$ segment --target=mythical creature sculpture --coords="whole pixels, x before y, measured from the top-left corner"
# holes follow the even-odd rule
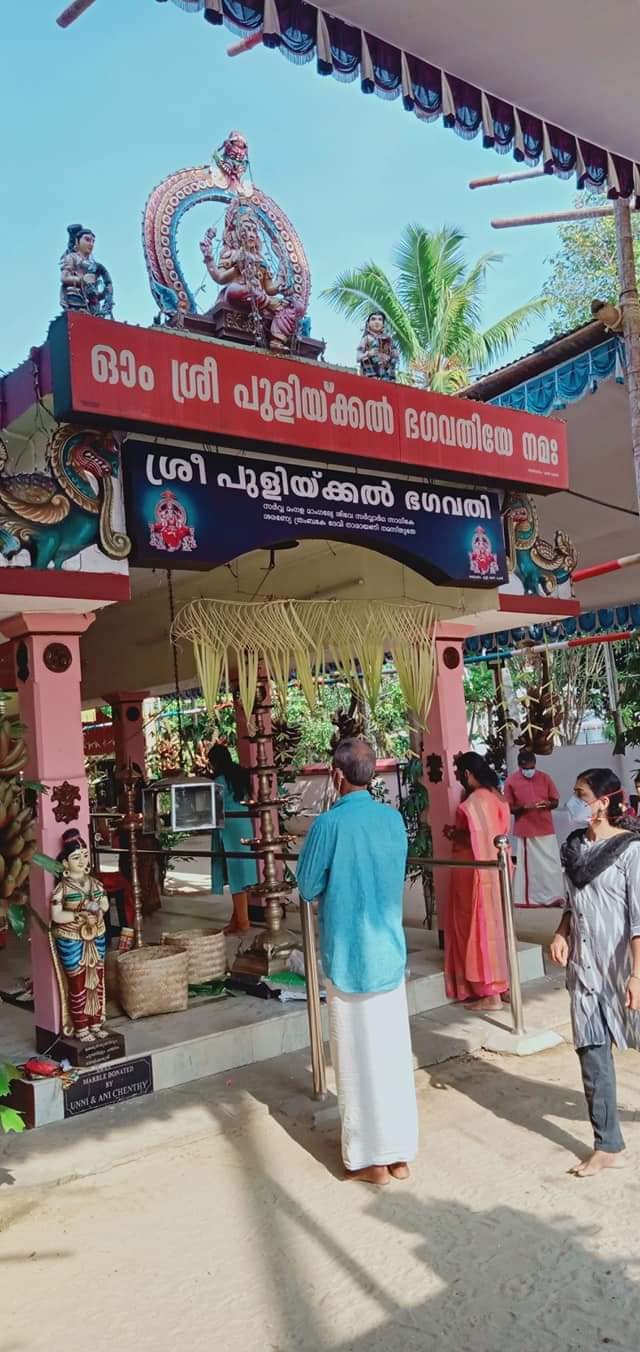
[[[573,543],[565,532],[556,530],[553,545],[540,537],[537,510],[531,497],[523,493],[509,493],[506,498],[503,511],[508,544],[509,566],[522,583],[525,594],[548,596],[553,594],[561,584],[569,580],[577,564],[577,552]]]
[[[49,473],[5,474],[6,459],[0,463],[0,553],[10,560],[23,549],[28,550],[32,568],[61,568],[64,563],[92,545],[99,545],[106,557],[119,560],[126,558],[130,550],[130,542],[127,536],[115,530],[112,523],[113,501],[113,480],[119,475],[120,459],[114,438],[109,434],[62,425],[53,437],[48,448]]]
[[[258,218],[250,205],[236,201],[227,209],[220,256],[217,264],[213,255],[214,227],[208,230],[201,244],[201,250],[208,273],[222,289],[211,314],[226,306],[249,314],[253,318],[256,341],[261,342],[263,333],[272,348],[283,350],[288,348],[302,318],[301,301],[289,288],[282,262],[274,278],[263,255]]]
[[[357,352],[357,358],[362,375],[395,382],[399,355],[398,345],[388,330],[385,315],[381,312],[372,312],[367,319]]]
[[[85,842],[75,829],[69,829],[62,837],[63,844],[58,859],[63,866],[63,874],[53,891],[51,901],[51,947],[61,1000],[63,1019],[63,1032],[85,1042],[109,1037],[105,1027],[105,1000],[104,967],[106,948],[105,914],[109,908],[108,898],[101,882],[90,874],[90,856]]]
[[[90,314],[106,318],[113,318],[113,284],[108,270],[93,258],[95,235],[90,229],[79,224],[68,225],[68,246],[60,261],[61,277],[60,303],[63,310],[83,311]]]
[[[198,315],[197,305],[182,268],[177,245],[178,226],[186,212],[203,203],[223,203],[227,208],[240,207],[239,212],[227,212],[220,254],[216,261],[213,256],[214,230],[208,231],[202,246],[209,273],[223,287],[244,288],[247,308],[270,321],[269,340],[287,344],[294,321],[302,333],[310,292],[310,271],[303,247],[295,229],[282,210],[248,178],[248,146],[243,134],[234,130],[214,154],[213,164],[177,171],[157,186],[148,199],[143,216],[143,245],[151,289],[164,320],[175,325],[188,315]],[[240,303],[240,292],[229,293],[229,306]],[[215,274],[225,273],[224,282]]]
[[[211,171],[211,180],[214,185],[231,190],[243,196],[252,196],[253,186],[246,176],[249,170],[249,156],[247,140],[240,131],[232,131],[213,154],[213,167]]]

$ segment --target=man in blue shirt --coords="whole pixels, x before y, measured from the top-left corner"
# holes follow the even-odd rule
[[[417,1152],[417,1112],[405,986],[406,948],[402,920],[407,838],[402,816],[393,808],[376,802],[368,791],[377,767],[373,748],[361,739],[347,738],[335,748],[331,774],[339,798],[332,808],[314,821],[300,855],[296,879],[302,901],[318,900],[321,955],[327,986],[331,1046],[342,1126],[342,1152],[347,1175],[380,1185],[409,1175],[408,1164]]]

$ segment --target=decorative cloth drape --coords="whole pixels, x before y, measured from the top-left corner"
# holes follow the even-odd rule
[[[625,356],[624,341],[617,337],[613,337],[591,350],[572,358],[540,376],[526,381],[491,400],[493,404],[535,414],[545,415],[561,411],[569,404],[577,401],[587,393],[595,393],[601,381],[614,377],[618,383],[625,383]]]
[[[310,708],[315,702],[316,682],[328,664],[334,665],[350,685],[362,684],[371,709],[376,707],[386,652],[393,657],[405,703],[421,723],[426,717],[433,693],[435,616],[431,606],[407,602],[282,600],[248,603],[200,598],[185,605],[176,616],[171,637],[192,642],[197,670],[207,708],[212,712],[222,683],[229,688],[231,671],[235,672],[241,701],[248,718],[253,712],[260,669],[265,668],[282,707],[286,708],[289,677],[295,671]]]
[[[582,636],[594,636],[599,633],[624,632],[634,628],[640,632],[640,604],[635,603],[614,608],[607,607],[596,611],[584,612],[578,616],[544,625],[533,625],[526,628],[520,627],[495,633],[472,637],[465,640],[465,653],[476,654],[511,648],[526,639],[532,642],[554,641]]]
[[[360,80],[362,92],[392,99],[401,96],[404,108],[427,122],[439,119],[467,140],[481,133],[484,145],[502,154],[512,152],[515,160],[531,166],[542,162],[545,170],[568,179],[575,173],[578,185],[606,191],[611,198],[633,196],[640,206],[640,167],[635,163],[579,138],[432,65],[301,0],[173,0],[177,6],[188,12],[202,11],[209,23],[223,24],[242,36],[260,35],[264,45],[278,49],[292,61],[301,64],[316,59],[318,72],[345,81]]]

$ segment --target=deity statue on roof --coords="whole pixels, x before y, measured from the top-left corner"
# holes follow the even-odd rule
[[[300,299],[288,284],[284,268],[281,263],[275,276],[265,259],[258,217],[249,205],[235,200],[227,210],[218,261],[214,258],[213,247],[216,231],[211,226],[200,245],[208,274],[222,288],[211,313],[219,312],[223,308],[240,311],[252,317],[258,344],[265,337],[272,349],[285,350],[289,348],[304,313]]]
[[[172,173],[151,191],[143,215],[143,245],[151,289],[159,307],[158,322],[188,328],[230,341],[288,350],[295,338],[296,352],[316,359],[323,353],[325,344],[311,335],[309,322],[310,270],[301,240],[282,208],[252,180],[249,162],[249,147],[244,134],[232,130],[214,153],[212,162]],[[200,245],[208,274],[220,290],[213,303],[200,307],[197,299],[203,287],[190,287],[178,241],[179,228],[187,212],[210,203],[221,204],[224,212],[223,225],[208,228]]]
[[[111,277],[107,269],[93,257],[95,238],[93,231],[77,223],[68,226],[68,244],[60,262],[61,287],[60,303],[63,310],[79,311],[106,318],[113,318],[113,286]]]
[[[386,317],[382,312],[370,312],[357,351],[357,358],[362,375],[388,381],[395,381],[399,355],[398,345],[388,329]]]

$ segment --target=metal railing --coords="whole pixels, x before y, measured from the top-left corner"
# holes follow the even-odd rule
[[[424,856],[409,856],[409,864],[433,868],[488,870],[498,872],[505,936],[510,988],[510,1001],[513,1036],[521,1036],[525,1031],[523,1005],[514,917],[510,842],[507,836],[497,836],[494,842],[498,856],[493,860],[462,860],[453,858],[435,858]],[[314,912],[311,905],[302,903],[300,908],[303,952],[305,971],[314,1099],[321,1100],[326,1097],[326,1067],[319,986]],[[164,850],[139,848],[137,854],[192,859],[247,858],[247,852],[176,849]],[[129,848],[102,847],[97,841],[95,847],[99,854],[130,854]],[[290,863],[295,863],[299,855],[279,852],[275,857]]]

